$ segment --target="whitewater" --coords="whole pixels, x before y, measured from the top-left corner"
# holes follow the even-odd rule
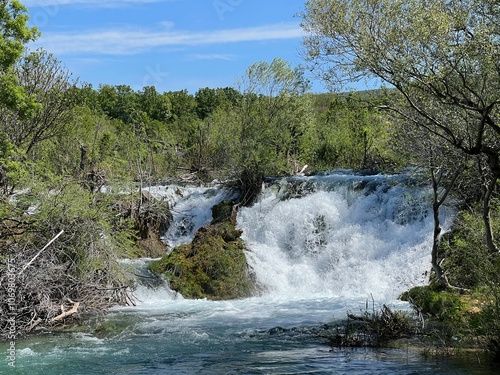
[[[18,343],[16,369],[8,369],[5,361],[0,364],[0,372],[27,374],[339,374],[432,374],[469,374],[473,370],[446,363],[436,363],[404,350],[333,350],[321,335],[325,328],[346,317],[347,312],[357,313],[386,304],[396,309],[410,309],[407,304],[398,300],[399,294],[413,286],[425,284],[428,280],[433,227],[430,189],[410,175],[361,175],[348,171],[333,171],[319,175],[269,179],[264,183],[261,195],[251,207],[240,207],[236,225],[243,231],[248,265],[258,284],[258,294],[252,298],[228,301],[188,300],[161,284],[139,283],[136,292],[137,306],[115,307],[108,315],[93,319],[93,325],[114,328],[90,333],[72,332],[41,335]],[[174,221],[163,237],[167,251],[182,243],[189,242],[197,229],[211,221],[211,207],[223,200],[237,200],[237,194],[232,190],[221,187],[154,186],[147,189],[152,195],[170,201]],[[124,261],[124,266],[139,274],[147,274],[148,259]],[[453,222],[454,209],[445,207],[441,213],[442,229],[447,230]]]

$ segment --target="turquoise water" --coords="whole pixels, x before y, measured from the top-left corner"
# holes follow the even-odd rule
[[[107,323],[114,322],[121,327],[121,332],[107,335],[73,334],[52,334],[17,343],[16,369],[7,368],[5,362],[0,364],[0,373],[37,375],[50,374],[253,374],[491,374],[496,372],[481,369],[475,364],[468,368],[459,362],[427,360],[416,351],[399,350],[333,349],[319,335],[324,333],[322,322],[331,321],[333,313],[342,316],[350,301],[313,300],[305,301],[268,301],[259,299],[232,302],[234,303],[199,301],[194,302],[174,300],[169,304],[154,307],[148,304],[138,308],[116,311],[106,318]]]
[[[185,300],[165,287],[152,288],[139,285],[136,292],[137,306],[116,308],[100,319],[99,325],[116,329],[99,333],[50,333],[16,342],[16,368],[8,367],[7,344],[0,345],[4,358],[0,363],[0,373],[36,375],[77,374],[432,374],[493,374],[493,370],[449,360],[427,360],[417,351],[405,350],[333,349],[324,337],[326,327],[346,316],[347,312],[361,312],[367,306],[387,304],[396,309],[409,309],[408,305],[396,300],[400,293],[412,286],[424,284],[430,265],[430,252],[432,241],[432,218],[429,214],[428,190],[413,184],[407,186],[399,176],[359,176],[337,172],[321,176],[274,180],[266,186],[260,199],[253,207],[241,209],[237,220],[248,248],[247,259],[262,292],[258,297],[234,301]],[[175,222],[164,238],[170,246],[188,241],[196,229],[210,220],[210,207],[230,194],[216,188],[158,187],[150,190],[153,194],[171,200]],[[126,261],[124,266],[143,270],[148,260]],[[454,211],[446,210],[441,214],[445,231],[451,222]]]

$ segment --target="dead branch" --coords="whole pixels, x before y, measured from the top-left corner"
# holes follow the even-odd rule
[[[69,316],[73,315],[73,314],[77,313],[80,302],[75,302],[70,299],[68,299],[69,302],[73,304],[73,306],[70,310],[66,311],[65,312],[64,304],[61,305],[61,314],[55,317],[50,321],[52,322],[57,322],[62,320]]]
[[[39,257],[41,253],[53,243],[58,237],[64,233],[64,230],[62,230],[52,239],[35,255],[22,269],[19,274],[20,275]]]
[[[43,321],[41,318],[37,318],[36,320],[32,320],[30,323],[30,325],[26,328],[26,332],[30,332]]]

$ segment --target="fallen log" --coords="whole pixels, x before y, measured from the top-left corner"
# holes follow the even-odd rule
[[[53,238],[36,254],[21,270],[19,274],[19,275],[23,273],[40,255],[43,251],[47,248],[60,236],[64,233],[64,230],[62,230]]]
[[[65,310],[64,304],[61,305],[61,314],[55,317],[51,320],[52,323],[60,321],[76,313],[77,313],[80,302],[75,302],[69,299],[68,300],[69,302],[73,304],[73,306],[70,310],[66,311]]]

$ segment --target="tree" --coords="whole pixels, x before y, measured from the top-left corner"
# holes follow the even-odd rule
[[[236,89],[229,87],[212,89],[207,87],[198,90],[195,95],[197,106],[196,110],[199,117],[202,121],[218,108],[222,106],[232,106],[236,105],[241,97],[241,95]]]
[[[167,122],[171,116],[171,104],[168,95],[164,94],[159,94],[156,90],[154,86],[148,86],[143,88],[138,94],[138,105],[141,111],[143,111],[147,114],[150,119],[155,120],[162,122]]]
[[[196,116],[196,105],[197,107],[196,99],[185,90],[170,92],[166,93],[171,103],[171,107],[172,116],[170,119],[171,121],[175,121],[185,117],[191,118]]]
[[[36,39],[38,32],[36,28],[27,26],[28,18],[27,9],[19,2],[15,0],[4,0],[0,2],[0,102],[5,106],[15,110],[24,116],[28,115],[33,106],[33,104],[20,87],[16,76],[13,69],[15,65],[22,55],[27,43]]]
[[[265,61],[256,63],[248,68],[245,75],[239,80],[238,85],[239,90],[243,95],[239,109],[240,122],[241,126],[239,144],[241,149],[237,163],[244,191],[249,189],[250,199],[260,188],[262,178],[266,175],[290,174],[299,171],[305,163],[301,158],[301,140],[313,120],[312,109],[312,102],[306,92],[309,88],[308,82],[304,80],[300,70],[292,68],[289,63],[276,57],[271,63]]]
[[[380,154],[385,147],[384,143],[388,136],[386,128],[387,121],[381,113],[374,106],[369,106],[359,94],[352,93],[348,95],[338,95],[332,100],[328,109],[319,118],[316,125],[317,136],[315,158],[317,163],[324,168],[373,168],[379,166],[382,158]]]
[[[133,114],[137,109],[137,95],[131,87],[127,85],[120,85],[116,86],[106,85],[100,85],[98,89],[98,100],[102,109],[110,118],[122,120],[125,124],[129,124],[133,122],[132,118]]]
[[[494,0],[471,1],[467,0],[448,1],[400,0],[308,0],[303,15],[303,27],[307,34],[304,45],[311,68],[332,85],[339,86],[365,79],[378,79],[394,88],[403,100],[388,102],[386,108],[396,113],[408,122],[423,129],[439,143],[449,145],[468,155],[478,155],[483,158],[485,167],[484,220],[489,252],[497,253],[489,218],[489,200],[500,176],[500,111],[500,5]]]
[[[19,84],[17,77],[14,71],[14,67],[22,55],[26,44],[35,39],[38,35],[38,31],[34,28],[27,25],[28,17],[26,8],[17,1],[4,0],[0,2],[0,108],[11,110],[23,117],[28,117],[34,108],[34,103],[26,94],[23,89]],[[13,149],[13,143],[8,134],[4,132],[0,131],[0,183],[1,191],[7,192],[9,184],[13,179],[13,174],[19,173],[19,165],[12,158],[14,154]]]
[[[22,170],[21,166],[19,162],[15,161],[16,152],[16,148],[9,140],[7,134],[0,132],[0,194],[7,194],[9,187],[13,188],[18,181],[21,174],[22,174]]]
[[[37,103],[37,107],[29,117],[22,116],[16,111],[6,108],[0,109],[0,117],[2,121],[3,130],[8,134],[13,144],[20,148],[27,154],[39,143],[62,133],[64,128],[70,123],[72,109],[74,105],[73,92],[76,83],[71,78],[71,74],[52,54],[40,49],[26,55],[16,67],[14,72],[19,83],[29,97]]]

